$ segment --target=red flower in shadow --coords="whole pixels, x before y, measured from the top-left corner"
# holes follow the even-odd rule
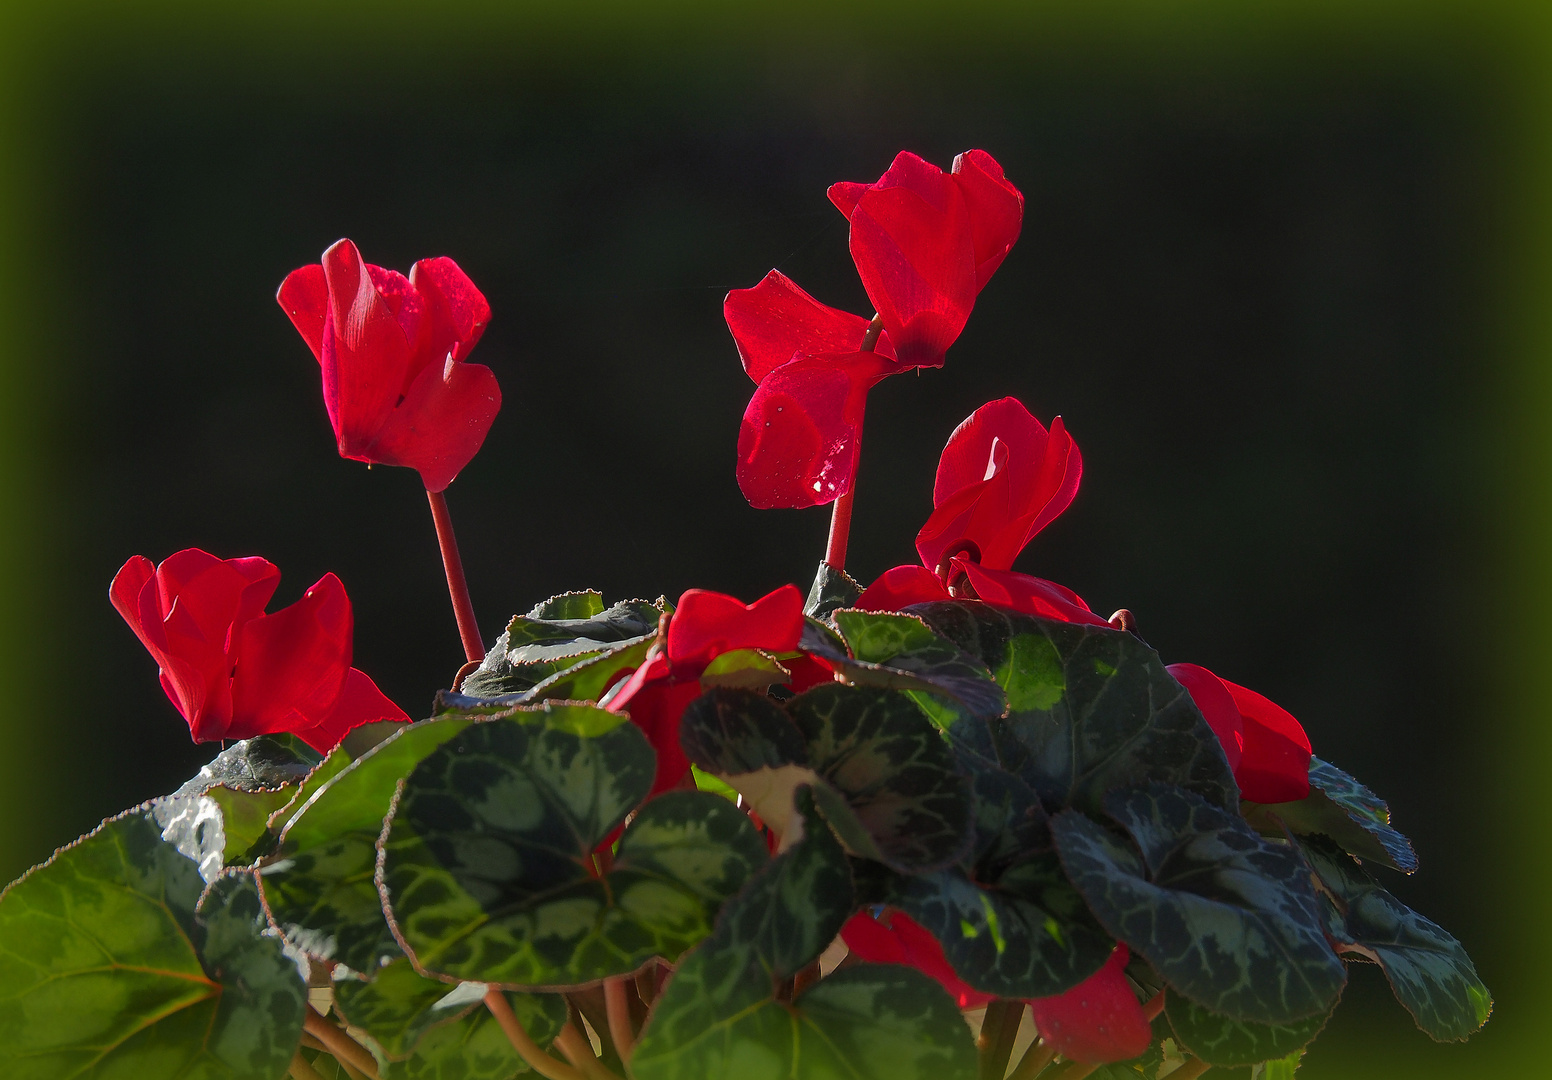
[[[1185,687],[1219,739],[1244,798],[1261,804],[1299,801],[1310,795],[1309,770],[1313,747],[1300,723],[1288,712],[1259,693],[1225,680],[1199,665],[1182,663],[1167,666],[1172,676]]]
[[[1063,994],[1028,1001],[1039,1034],[1058,1052],[1071,1060],[1092,1064],[1125,1061],[1142,1054],[1151,1043],[1151,1026],[1123,972],[1130,958],[1127,946],[1117,945],[1107,962],[1098,972]]]
[[[142,555],[128,559],[109,587],[112,603],[157,661],[163,690],[187,721],[195,742],[248,738],[262,734],[293,733],[321,752],[331,750],[348,730],[360,724],[380,720],[408,721],[408,716],[381,693],[369,677],[351,666],[353,615],[344,587],[334,574],[325,574],[299,601],[273,614],[263,613],[279,582],[279,569],[260,557],[223,560],[198,549],[185,549],[156,566]]]

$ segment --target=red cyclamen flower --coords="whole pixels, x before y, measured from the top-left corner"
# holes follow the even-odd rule
[[[758,386],[745,412],[739,434],[737,478],[746,499],[757,508],[796,508],[830,503],[850,491],[855,475],[867,391],[880,380],[905,368],[895,363],[892,346],[886,334],[879,337],[872,352],[861,351],[869,320],[820,304],[779,271],[772,270],[755,288],[730,291],[724,302],[724,314],[747,373]]]
[[[142,555],[130,558],[113,579],[109,594],[115,607],[158,662],[163,690],[187,721],[195,742],[248,738],[262,734],[293,733],[321,752],[331,750],[351,727],[379,720],[408,721],[408,716],[381,693],[369,677],[351,666],[353,615],[344,587],[335,574],[325,574],[299,601],[273,614],[263,613],[280,580],[279,569],[258,557],[224,560],[192,547],[174,554],[157,567]]]
[[[1313,749],[1304,728],[1291,714],[1262,695],[1224,679],[1199,665],[1183,663],[1168,665],[1169,673],[1188,690],[1193,700],[1220,741],[1243,798],[1260,803],[1296,802],[1309,796],[1310,789],[1308,774]]]
[[[1130,958],[1125,945],[1118,945],[1102,969],[1064,994],[1029,1001],[1033,1018],[1042,1037],[1068,1059],[1091,1064],[1124,1061],[1142,1054],[1152,1040],[1151,1026],[1123,972]]]
[[[324,251],[321,264],[305,266],[289,274],[276,297],[321,364],[325,402],[342,458],[416,468],[429,492],[442,492],[479,449],[500,407],[501,393],[493,374],[487,367],[463,362],[482,334],[491,314],[485,298],[451,259],[442,257],[417,261],[408,277],[364,262],[354,244],[345,238]]]
[[[790,583],[748,605],[726,594],[696,589],[685,592],[670,619],[664,639],[648,658],[606,702],[610,711],[623,712],[646,734],[657,755],[657,769],[652,794],[676,787],[690,772],[690,763],[679,742],[679,723],[684,709],[704,692],[699,680],[707,665],[718,656],[735,650],[756,649],[779,653],[795,650],[803,628],[803,595]]]
[[[841,935],[849,951],[863,961],[874,963],[894,963],[913,967],[937,981],[962,1009],[974,1009],[989,1004],[996,996],[975,990],[958,977],[949,963],[940,942],[925,928],[898,909],[884,908],[876,916],[867,908],[853,915],[842,928]]]
[[[1072,503],[1081,480],[1082,463],[1078,448],[1057,416],[1049,431],[1013,397],[984,404],[954,430],[941,456],[934,491],[935,509],[915,541],[922,566],[899,566],[888,571],[864,593],[857,606],[872,610],[896,610],[909,604],[951,598],[946,583],[964,577],[982,601],[1047,618],[1107,626],[1077,594],[1059,584],[1011,571],[1012,563],[1030,540]]]
[[[985,151],[971,150],[956,156],[950,174],[910,152],[902,152],[874,184],[841,182],[829,188],[829,198],[850,221],[850,249],[866,290],[894,344],[900,362],[909,366],[942,366],[944,354],[963,329],[977,295],[1006,256],[1021,231],[1024,197],[1005,177],[1001,166]]]

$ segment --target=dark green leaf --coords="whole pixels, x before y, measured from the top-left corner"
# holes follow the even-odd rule
[[[219,785],[242,791],[270,790],[300,783],[323,760],[323,756],[292,735],[266,735],[238,742],[222,751],[194,777],[176,791],[174,797],[203,794],[212,787]]]
[[[1220,744],[1185,690],[1171,677],[1153,650],[1132,634],[1094,626],[1052,621],[1008,612],[980,603],[935,602],[912,607],[928,625],[986,664],[1009,696],[1009,714],[1004,718],[960,720],[950,730],[955,740],[1025,780],[1050,808],[1070,806],[1098,815],[1105,792],[1158,780],[1192,789],[1225,809],[1239,807],[1239,794]]]
[[[1345,950],[1358,953],[1381,964],[1395,994],[1423,1031],[1438,1041],[1463,1040],[1484,1024],[1492,1010],[1492,997],[1460,943],[1440,927],[1407,907],[1380,886],[1351,858],[1323,836],[1300,841],[1328,894],[1335,902],[1331,929]]]
[[[764,843],[744,813],[713,794],[673,791],[642,806],[624,833],[608,874],[590,873],[592,852],[648,794],[654,772],[654,756],[641,731],[622,717],[591,706],[557,704],[476,725],[428,756],[406,782],[384,836],[383,886],[400,939],[421,970],[452,978],[522,987],[576,985],[635,970],[655,955],[672,959],[709,933],[717,909],[767,857]]]
[[[195,864],[161,838],[161,828],[144,806],[110,820],[10,886],[0,898],[0,1074],[11,1080],[51,1080],[56,1077],[119,1076],[147,1080],[219,1077],[229,1080],[278,1080],[285,1072],[299,1041],[307,990],[294,962],[284,956],[278,939],[261,935],[265,925],[250,875],[231,874],[218,879],[201,905],[203,884]]]
[[[1350,854],[1411,874],[1419,867],[1417,857],[1408,839],[1391,827],[1389,809],[1385,802],[1346,772],[1317,757],[1312,757],[1309,770],[1311,793],[1306,799],[1296,802],[1266,805],[1246,802],[1243,808],[1248,821],[1269,835],[1282,835],[1282,826],[1299,836],[1322,834],[1335,840]]]
[[[1174,1034],[1190,1053],[1215,1066],[1231,1067],[1252,1065],[1286,1057],[1299,1051],[1318,1035],[1329,1019],[1329,1012],[1284,1025],[1269,1025],[1229,1019],[1213,1013],[1178,995],[1166,997],[1166,1013]]]
[[[371,981],[342,980],[333,985],[334,1007],[351,1027],[368,1036],[376,1045],[376,1051],[382,1060],[400,1060],[407,1056],[425,1032],[437,1024],[452,1021],[480,1006],[484,991],[480,984],[454,984],[420,975],[402,954],[372,973]]]
[[[1106,829],[1075,810],[1052,818],[1052,831],[1068,875],[1106,930],[1149,960],[1176,991],[1223,1016],[1267,1024],[1285,1024],[1330,1011],[1345,981],[1345,968],[1326,942],[1320,911],[1305,863],[1291,847],[1263,839],[1239,817],[1186,790],[1155,784],[1145,789],[1113,793],[1105,800],[1107,811],[1134,838],[1142,858]]]
[[[805,604],[804,613],[811,618],[824,619],[837,609],[853,606],[862,594],[862,586],[842,570],[831,566],[821,560]]]
[[[515,616],[476,670],[465,681],[460,691],[469,697],[484,698],[523,693],[542,681],[623,643],[638,640],[655,633],[664,607],[637,600],[620,602],[605,611],[598,593],[563,594],[539,605],[526,616]]]
[[[449,717],[416,723],[371,749],[321,786],[285,827],[275,856],[258,870],[267,910],[289,941],[311,955],[336,962],[357,973],[374,972],[382,958],[396,955],[374,880],[377,857],[376,846],[397,784],[425,756],[474,722],[467,717]]]
[[[390,1063],[382,1070],[383,1080],[508,1080],[515,1075],[531,1076],[531,1069],[522,1061],[488,1010],[482,1005],[451,1022],[429,1028],[408,1058]],[[565,999],[553,994],[506,993],[506,997],[520,1023],[541,1048],[548,1046],[566,1019]]]
[[[1004,693],[984,664],[951,641],[933,632],[920,618],[910,614],[881,613],[844,609],[833,612],[832,619],[849,647],[850,655],[825,656],[852,683],[904,690],[916,690],[948,695],[978,717],[999,717],[1008,709]]]
[[[265,853],[265,840],[269,837],[268,824],[270,817],[292,802],[297,793],[297,788],[291,787],[270,791],[244,792],[217,785],[205,794],[220,807],[224,840],[222,861],[226,865],[248,865]]]
[[[583,701],[599,701],[607,690],[619,681],[618,676],[641,665],[658,639],[655,633],[632,643],[612,648],[560,672],[534,686],[527,696],[530,701],[556,700]]]

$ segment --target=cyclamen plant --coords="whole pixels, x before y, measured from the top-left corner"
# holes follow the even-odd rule
[[[834,506],[828,548],[807,598],[790,584],[750,604],[710,591],[608,605],[597,591],[564,592],[515,617],[488,651],[477,631],[443,491],[476,454],[501,404],[494,375],[467,359],[491,313],[483,296],[449,258],[421,260],[407,277],[366,263],[348,239],[285,279],[278,298],[320,364],[325,401],[342,457],[418,469],[431,501],[458,627],[470,661],[414,723],[351,663],[352,609],[340,580],[328,574],[291,607],[265,614],[280,571],[262,558],[223,559],[194,549],[124,564],[110,598],[158,664],[163,687],[196,741],[235,740],[177,792],[115,816],[12,884],[0,898],[0,1073],[8,1077],[509,1079],[981,1078],[1289,1077],[1338,1002],[1352,961],[1377,961],[1420,1028],[1438,1041],[1464,1039],[1486,1021],[1492,1000],[1459,942],[1379,886],[1364,863],[1413,873],[1418,861],[1377,795],[1315,755],[1299,721],[1267,698],[1191,663],[1163,664],[1125,610],[1102,618],[1069,588],[1012,570],[1018,555],[1077,495],[1082,457],[1059,417],[1047,428],[1011,397],[981,406],[948,439],[914,565],[892,568],[863,590],[843,568],[868,388],[898,371],[939,366],[1019,232],[1024,200],[989,154],[969,151],[947,172],[905,152],[876,183],[832,186],[874,314],[870,320],[822,305],[777,271],[726,298],[725,316],[755,390],[738,437],[737,481],[756,507]]]

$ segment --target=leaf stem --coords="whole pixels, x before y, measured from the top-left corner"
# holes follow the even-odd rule
[[[444,492],[427,492],[451,600],[466,658],[470,662],[482,660],[485,653],[471,601],[455,534]]]
[[[1025,1004],[1022,1000],[998,999],[988,1004],[979,1041],[980,1056],[979,1073],[981,1080],[1003,1080],[1012,1050],[1023,1015]]]
[[[590,1080],[620,1080],[620,1078],[604,1065],[595,1055],[589,1040],[579,1032],[568,1018],[556,1037],[555,1043],[572,1062]]]
[[[572,1066],[558,1060],[541,1049],[528,1034],[516,1017],[505,997],[499,989],[492,988],[487,991],[484,1000],[487,1008],[500,1026],[519,1055],[531,1068],[549,1080],[586,1080],[584,1074]]]
[[[1056,1050],[1053,1044],[1041,1038],[1030,1045],[1016,1067],[1006,1080],[1032,1080],[1048,1067],[1056,1055]]]
[[[844,571],[857,477],[853,475],[850,489],[832,503],[832,516],[824,561],[833,568]],[[873,352],[883,328],[881,317],[876,313],[869,323],[859,350],[863,352]],[[858,459],[860,463],[860,436],[859,432]]]
[[[628,975],[605,979],[603,986],[609,1032],[617,1052],[622,1062],[628,1064],[633,1050],[634,1041],[626,982],[632,977]]]
[[[1165,995],[1166,991],[1162,989],[1141,1006],[1143,1014],[1150,1024],[1154,1021],[1163,1010],[1166,1003]]]
[[[315,1070],[311,1066],[299,1052],[293,1058],[289,1067],[290,1076],[295,1080],[322,1080],[320,1074]]]
[[[329,1022],[309,1005],[304,1020],[304,1029],[325,1045],[330,1053],[343,1062],[347,1062],[372,1080],[380,1080],[376,1066],[376,1062],[372,1055],[340,1028]]]
[[[1213,1066],[1199,1058],[1189,1060],[1172,1072],[1166,1075],[1166,1080],[1194,1080],[1208,1071]]]

